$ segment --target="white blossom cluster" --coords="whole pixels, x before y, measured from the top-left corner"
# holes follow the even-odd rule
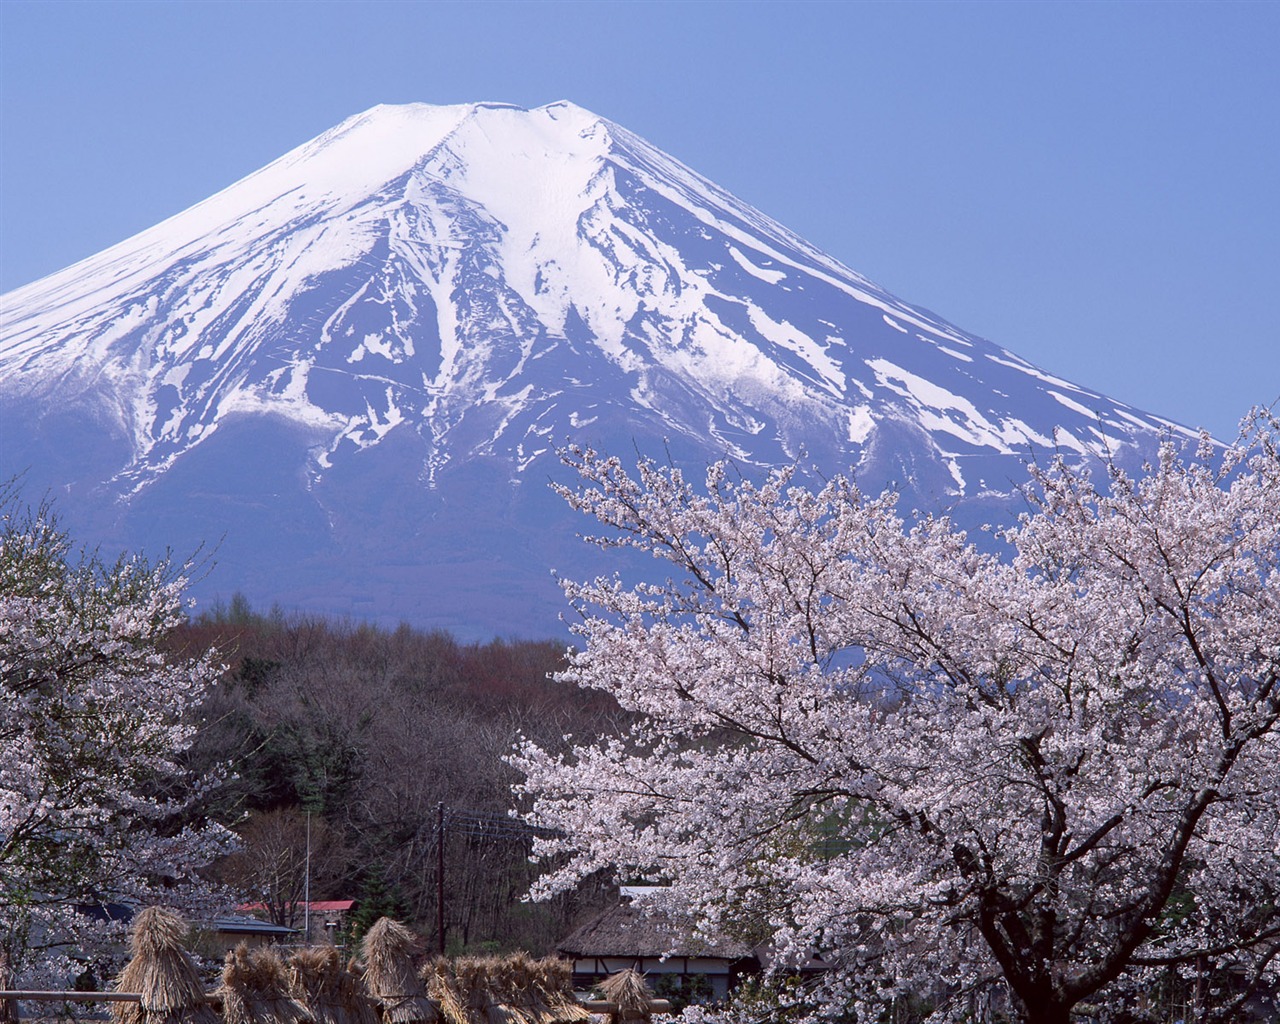
[[[186,659],[165,652],[162,642],[182,619],[184,579],[167,563],[151,564],[132,556],[109,565],[93,555],[77,555],[48,508],[23,511],[11,495],[0,506],[5,518],[0,525],[0,947],[11,971],[20,972],[37,963],[44,967],[88,946],[97,930],[87,908],[109,905],[182,904],[199,898],[203,888],[194,873],[227,848],[230,833],[199,818],[198,807],[220,777],[193,778],[181,761],[193,738],[193,713],[221,670],[211,654]]]
[[[563,679],[610,693],[633,715],[629,734],[553,754],[528,741],[515,754],[530,822],[554,832],[537,846],[548,867],[538,892],[559,892],[597,869],[667,884],[658,901],[694,914],[706,931],[761,942],[781,971],[819,961],[829,968],[811,1005],[872,1020],[897,998],[927,995],[937,1021],[957,1019],[997,985],[1027,1021],[1061,1022],[1086,1005],[1099,1021],[1177,975],[1199,975],[1208,1020],[1228,1020],[1276,978],[1280,920],[1280,425],[1260,412],[1225,453],[1205,439],[1193,454],[1168,444],[1141,478],[1111,468],[1106,488],[1063,461],[1033,471],[1028,513],[984,552],[943,517],[904,523],[890,495],[867,499],[844,477],[809,490],[787,470],[756,486],[715,465],[700,490],[674,470],[644,460],[632,475],[617,460],[580,447],[564,454],[584,483],[564,497],[609,528],[598,543],[647,551],[675,568],[665,583],[625,585],[616,578],[566,584],[582,643]]]

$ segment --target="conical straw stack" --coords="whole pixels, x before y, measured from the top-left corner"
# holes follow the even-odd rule
[[[285,968],[279,957],[269,948],[250,949],[243,943],[227,953],[220,987],[217,994],[221,996],[223,1024],[312,1024],[312,1016],[305,1007],[290,996]]]
[[[599,986],[604,999],[617,1005],[617,1011],[610,1015],[612,1024],[623,1024],[623,1022],[646,1021],[653,1015],[649,1004],[651,994],[641,974],[631,969],[627,969],[610,976]]]
[[[493,957],[459,957],[453,961],[453,977],[458,992],[465,1007],[468,1024],[489,1024],[490,1017],[489,1010],[496,999],[492,991]]]
[[[437,1024],[440,1018],[439,1007],[428,997],[425,986],[415,969],[421,946],[415,935],[402,924],[384,917],[374,924],[363,938],[362,951],[365,982],[381,1009],[382,1020],[387,1024]]]
[[[111,1005],[113,1017],[121,1024],[217,1024],[217,1017],[206,1001],[204,989],[197,971],[182,945],[188,931],[187,923],[176,912],[163,908],[148,908],[141,911],[134,920],[130,935],[131,959],[116,981],[116,991],[140,993],[140,1003],[119,1003]]]
[[[534,975],[540,998],[548,1016],[547,1024],[584,1024],[591,1019],[591,1013],[575,998],[572,982],[573,966],[571,962],[554,957],[547,957],[534,963]]]
[[[424,965],[420,976],[424,982],[429,996],[439,1007],[444,1024],[473,1024],[465,1004],[465,997],[460,993],[451,963],[446,957],[436,957]]]
[[[379,1015],[374,1002],[362,978],[343,964],[336,948],[332,946],[308,948],[298,951],[290,958],[287,968],[290,995],[305,1006],[317,1024],[379,1024]]]

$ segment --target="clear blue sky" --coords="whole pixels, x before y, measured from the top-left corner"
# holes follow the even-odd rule
[[[1248,406],[1280,397],[1280,3],[771,3],[241,2],[0,1],[0,291],[67,266],[199,200],[352,114],[380,102],[501,100],[531,106],[566,98],[629,127],[895,293],[1075,381],[1157,413],[1228,436]]]

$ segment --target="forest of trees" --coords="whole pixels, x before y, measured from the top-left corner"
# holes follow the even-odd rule
[[[229,668],[205,707],[192,755],[195,767],[230,760],[237,777],[219,793],[215,816],[240,834],[242,849],[213,866],[211,876],[247,901],[263,903],[277,923],[300,926],[308,826],[311,834],[310,898],[360,900],[353,928],[358,932],[386,912],[415,925],[433,948],[440,942],[437,901],[443,807],[446,942],[450,951],[519,948],[543,952],[609,895],[602,883],[548,904],[521,903],[536,870],[529,862],[532,833],[511,817],[513,771],[503,761],[519,734],[558,746],[566,735],[593,736],[616,731],[622,715],[613,700],[547,678],[562,665],[564,647],[553,642],[460,643],[449,635],[255,611],[239,595],[177,629],[172,640],[185,652],[216,647]]]

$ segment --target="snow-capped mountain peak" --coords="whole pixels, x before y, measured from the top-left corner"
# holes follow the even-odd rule
[[[821,467],[856,469],[871,486],[891,480],[929,504],[953,504],[1008,487],[1029,447],[1075,451],[1143,449],[1172,425],[1046,373],[1011,354],[889,294],[627,130],[568,102],[528,110],[505,104],[379,106],[355,116],[208,199],[108,250],[0,298],[0,383],[7,405],[45,427],[16,426],[38,455],[39,437],[73,414],[95,425],[108,452],[69,482],[51,478],[131,523],[149,492],[239,451],[257,428],[284,431],[298,447],[286,491],[320,517],[326,545],[355,520],[334,496],[341,481],[389,472],[420,501],[457,501],[457,482],[478,467],[516,491],[535,465],[544,480],[554,447],[573,435],[623,449],[662,445],[702,460],[728,455],[747,466],[773,465],[805,454]]]

